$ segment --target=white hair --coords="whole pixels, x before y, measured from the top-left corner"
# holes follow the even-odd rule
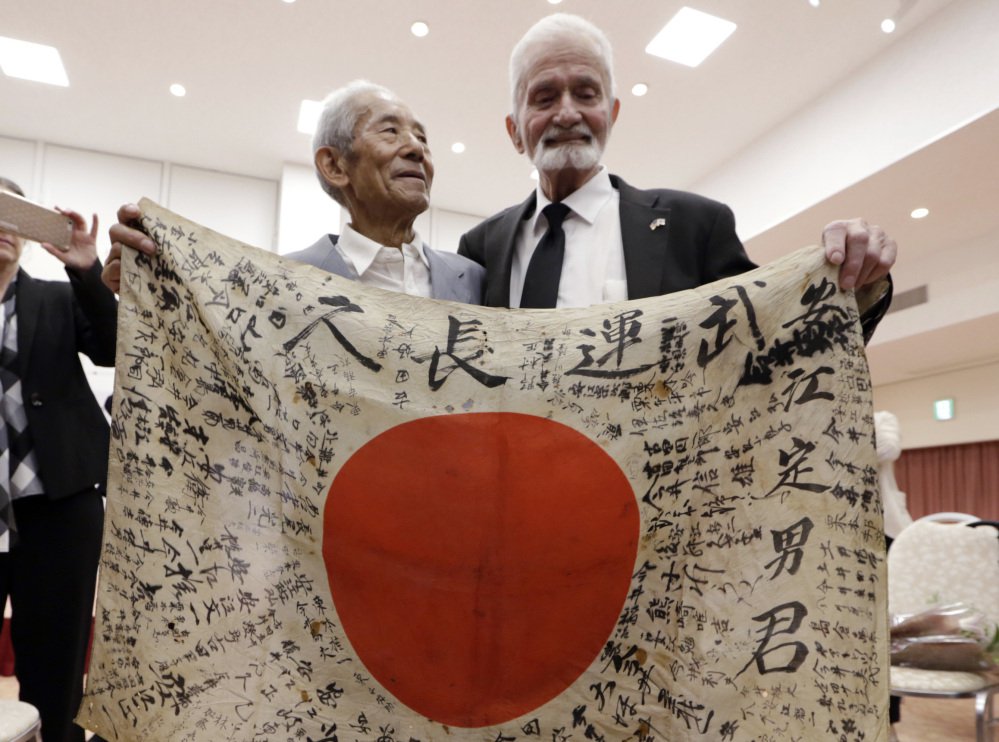
[[[312,143],[313,156],[321,147],[329,146],[336,149],[345,156],[351,156],[356,127],[365,107],[361,100],[372,94],[392,100],[398,100],[398,96],[389,89],[366,80],[357,79],[331,92],[323,101]],[[343,206],[348,206],[341,190],[331,185],[317,168],[316,175],[323,189],[335,200]]]
[[[613,70],[613,56],[610,41],[602,30],[589,21],[579,16],[565,13],[557,13],[542,18],[529,29],[515,46],[511,53],[509,69],[512,104],[512,113],[514,118],[526,94],[526,77],[538,53],[559,42],[568,41],[592,54],[599,64],[605,80],[607,96],[612,100],[616,97]]]

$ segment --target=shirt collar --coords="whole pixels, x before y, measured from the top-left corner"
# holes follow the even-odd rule
[[[396,250],[396,248],[383,246],[358,232],[349,223],[343,226],[337,243],[343,254],[353,267],[359,277],[363,275],[375,261],[382,250]],[[423,242],[418,233],[414,232],[413,241],[402,246],[404,253],[415,254],[424,265],[429,269],[429,263],[423,248]]]
[[[593,224],[602,208],[613,194],[614,189],[606,166],[601,165],[599,171],[578,189],[562,201],[571,209],[572,213],[584,220],[588,224]],[[544,194],[539,183],[536,190],[537,207],[531,219],[531,230],[535,229],[542,210],[551,202]]]

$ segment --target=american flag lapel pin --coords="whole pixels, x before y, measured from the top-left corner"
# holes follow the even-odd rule
[[[666,219],[661,217],[652,221],[649,226],[650,230],[654,231],[660,227],[666,226]]]

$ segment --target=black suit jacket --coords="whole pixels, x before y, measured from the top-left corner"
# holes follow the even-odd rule
[[[18,272],[16,290],[16,310],[18,326],[18,370],[22,385],[22,395],[40,475],[47,497],[61,498],[89,489],[103,489],[107,476],[109,428],[100,405],[94,397],[77,353],[84,353],[98,366],[113,366],[115,361],[117,318],[116,296],[100,281],[101,266],[98,261],[89,272],[79,273],[68,270],[70,282],[36,280],[22,270]]]
[[[645,298],[689,289],[751,270],[757,267],[749,258],[735,230],[735,220],[731,209],[722,203],[691,193],[667,189],[637,190],[617,176],[611,175],[611,182],[620,195],[620,219],[629,299]],[[458,252],[486,267],[485,305],[490,306],[510,306],[509,289],[513,255],[521,222],[532,215],[536,207],[536,195],[533,191],[524,202],[489,218],[462,236]],[[868,339],[890,303],[891,287],[889,280],[880,297],[861,315],[864,337]]]
[[[629,299],[643,298],[692,288],[756,268],[735,232],[735,221],[731,210],[723,204],[691,193],[666,189],[640,190],[629,185],[617,176],[610,175],[612,184],[619,192],[621,228]],[[520,223],[534,214],[536,199],[533,191],[527,200],[492,217],[471,230],[461,238],[458,252],[486,267],[486,289],[485,302],[487,306],[510,306],[509,287],[513,254]]]

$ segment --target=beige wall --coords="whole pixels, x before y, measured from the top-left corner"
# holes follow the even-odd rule
[[[962,354],[973,359],[956,368],[952,360],[958,347],[977,348],[982,334],[996,331],[990,316],[999,309],[999,233],[989,232],[948,248],[948,271],[942,276],[931,260],[906,261],[904,251],[900,250],[896,285],[927,286],[929,302],[889,314],[881,323],[868,350],[873,379],[875,409],[892,411],[899,419],[904,449],[999,439],[999,359],[983,345],[982,353]],[[933,401],[948,398],[955,399],[956,415],[951,421],[936,421],[933,417]],[[891,366],[891,378],[877,384],[887,366]]]
[[[999,362],[874,388],[874,409],[892,411],[899,419],[903,448],[916,448],[999,439]],[[936,421],[933,417],[933,401],[952,397],[955,401],[955,417],[948,421]]]

